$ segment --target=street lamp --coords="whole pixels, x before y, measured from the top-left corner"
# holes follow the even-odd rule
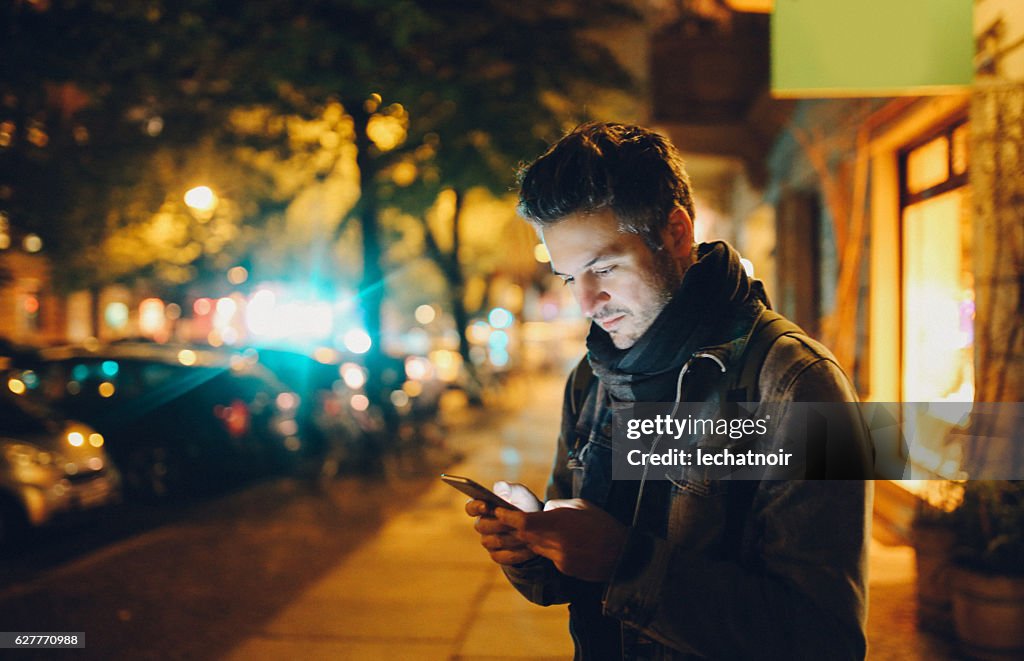
[[[216,207],[219,201],[217,196],[209,186],[197,186],[187,191],[184,196],[185,203],[189,208],[198,213],[204,215],[209,215]]]

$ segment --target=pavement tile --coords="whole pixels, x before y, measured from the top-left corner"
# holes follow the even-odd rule
[[[526,601],[506,581],[487,556],[462,509],[466,497],[439,482],[406,511],[395,517],[375,536],[281,612],[227,658],[233,661],[292,659],[506,661],[571,659],[572,651],[566,606],[539,607]],[[484,425],[460,432],[452,444],[464,449],[467,460],[444,471],[467,476],[489,487],[497,478],[523,482],[538,492],[543,489],[549,468],[562,383],[538,381],[530,396],[533,407],[503,418],[499,427]],[[887,546],[873,540],[870,548],[869,661],[929,661],[957,658],[948,644],[916,630],[913,550],[904,546]]]
[[[278,635],[325,637],[350,639],[395,640],[417,639],[425,642],[453,644],[470,613],[471,603],[456,604],[451,607],[426,608],[407,599],[403,601],[305,598],[293,604],[277,615],[264,629],[267,634]]]
[[[226,657],[226,661],[327,661],[448,661],[451,657],[449,653],[450,643],[426,643],[411,641],[362,641],[358,642],[314,639],[309,638],[285,639],[258,637],[247,641]]]
[[[472,520],[465,515],[463,508],[464,501],[461,496],[430,509],[419,509],[405,513],[393,521],[374,539],[349,556],[343,566],[391,567],[403,572],[413,571],[413,566],[425,564],[432,565],[444,564],[483,568],[492,564],[479,543],[479,537],[472,527]],[[442,485],[444,489],[451,490],[447,485]]]
[[[480,604],[474,609],[469,628],[462,643],[457,650],[457,659],[542,659],[546,658],[567,659],[573,657],[573,648],[568,628],[568,611],[565,605],[542,607],[528,602],[505,580],[499,569],[494,568],[494,580]]]
[[[903,545],[891,546],[872,539],[869,548],[869,586],[913,583],[916,575],[915,555],[913,547]]]
[[[389,567],[346,564],[327,575],[300,599],[322,600],[342,597],[351,600],[406,602],[426,608],[448,604],[465,604],[472,603],[490,575],[491,568],[438,566],[429,569],[411,570],[407,567],[396,565]]]
[[[567,606],[560,606],[544,607],[528,602],[504,577],[499,568],[494,571],[497,578],[491,589],[487,592],[479,608],[479,613],[494,614],[503,614],[530,611],[544,613],[547,617],[558,618],[560,612],[564,610],[566,616],[563,621],[568,624]]]
[[[484,549],[480,545],[477,538],[469,540],[453,539],[439,539],[428,543],[406,544],[372,544],[360,549],[352,554],[348,560],[348,565],[362,564],[367,567],[379,566],[388,568],[388,572],[405,571],[413,564],[429,565],[431,567],[444,566],[467,569],[482,569],[492,564]]]
[[[473,522],[465,513],[462,504],[453,505],[440,514],[429,513],[418,516],[414,514],[402,517],[396,524],[385,529],[373,542],[367,545],[386,550],[420,549],[425,556],[449,555],[451,551],[461,550],[467,553],[479,549],[479,537],[473,528]]]
[[[917,629],[916,606],[916,568],[913,548],[905,545],[888,546],[873,539],[869,549],[869,600],[867,632],[869,646],[868,657],[871,661],[938,661],[957,658],[951,644]]]
[[[571,659],[573,655],[573,648],[568,629],[568,615],[566,606],[541,607],[529,604],[530,608],[503,612],[482,612],[474,619],[473,626],[457,652],[458,659],[493,657],[496,653],[504,658],[533,659],[549,657]]]

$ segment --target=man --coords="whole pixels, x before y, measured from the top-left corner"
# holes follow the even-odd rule
[[[593,322],[587,341],[589,368],[581,362],[566,387],[561,436],[544,504],[523,485],[498,482],[494,490],[524,511],[493,510],[477,499],[466,504],[484,546],[520,592],[537,604],[568,603],[577,659],[854,659],[865,657],[866,576],[865,564],[871,491],[865,480],[692,481],[682,477],[643,482],[611,479],[611,404],[626,402],[704,402],[761,401],[773,407],[785,428],[788,402],[855,402],[853,387],[828,351],[776,315],[784,331],[764,340],[767,300],[760,283],[747,277],[736,252],[723,242],[694,246],[692,195],[679,153],[663,136],[636,126],[590,122],[573,130],[521,173],[520,211],[536,228],[550,254],[552,268],[572,290],[584,312]],[[870,469],[870,442],[854,408],[848,423],[856,474]],[[851,472],[832,463],[818,477],[846,476]],[[742,374],[754,374],[746,392],[733,396]]]

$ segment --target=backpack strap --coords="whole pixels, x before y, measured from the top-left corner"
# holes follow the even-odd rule
[[[777,340],[786,335],[805,334],[799,326],[772,310],[766,308],[759,316],[753,327],[740,361],[741,368],[735,378],[727,394],[727,401],[742,402],[760,402],[759,378],[768,353]]]
[[[582,484],[582,473],[583,465],[579,458],[580,451],[584,441],[576,432],[576,426],[579,420],[584,402],[589,391],[595,380],[587,355],[584,355],[571,374],[570,396],[570,408],[573,419],[572,429],[573,437],[571,444],[567,438],[567,457],[566,464],[572,473],[572,494],[578,493]]]
[[[760,402],[760,394],[758,382],[765,360],[772,346],[783,336],[805,333],[800,327],[774,311],[766,308],[759,316],[752,328],[740,361],[741,368],[731,384],[726,400],[732,402]],[[727,512],[724,530],[725,548],[738,559],[748,515],[760,482],[752,480],[738,480],[733,482],[727,496]]]
[[[571,411],[574,417],[579,417],[580,408],[594,380],[594,375],[587,356],[585,354],[572,373],[570,399]]]

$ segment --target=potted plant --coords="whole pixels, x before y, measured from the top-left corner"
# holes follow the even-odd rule
[[[950,587],[950,578],[956,534],[956,516],[954,512],[963,496],[963,483],[944,480],[929,481],[929,491],[916,501],[911,530],[911,541],[915,550],[916,571],[917,623],[919,628],[944,637],[953,637],[952,597]]]
[[[1024,482],[977,480],[965,483],[962,504],[953,512],[956,535],[951,586],[954,623],[958,637],[966,653],[976,658],[987,659],[1024,659]]]

